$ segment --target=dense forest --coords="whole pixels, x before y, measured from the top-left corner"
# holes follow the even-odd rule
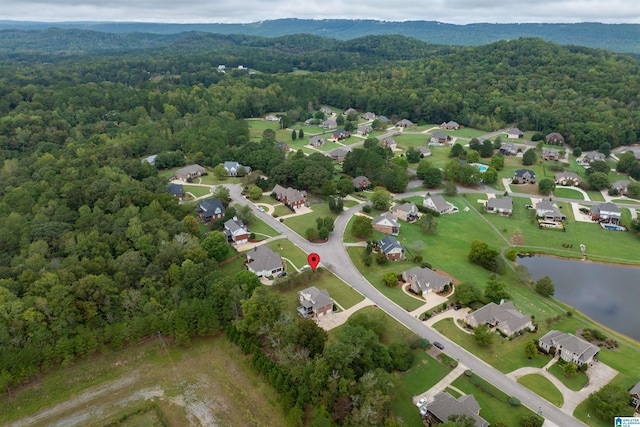
[[[281,317],[282,301],[260,290],[256,276],[245,271],[228,278],[217,268],[224,255],[202,234],[190,206],[180,205],[168,192],[155,167],[139,160],[147,154],[182,152],[188,161],[212,167],[225,160],[238,160],[278,182],[312,186],[318,173],[330,176],[334,167],[322,154],[286,159],[270,140],[250,141],[246,119],[279,110],[293,122],[310,116],[310,106],[333,105],[431,124],[453,119],[465,125],[490,130],[513,124],[524,130],[561,131],[573,145],[592,150],[606,140],[614,147],[635,142],[640,121],[638,61],[628,56],[582,48],[567,48],[534,39],[500,42],[476,48],[437,47],[398,36],[365,38],[344,43],[310,36],[293,36],[269,41],[262,38],[192,34],[167,47],[114,54],[45,55],[41,52],[0,56],[0,236],[0,389],[5,390],[29,380],[42,371],[106,347],[116,349],[156,332],[175,337],[177,344],[188,345],[191,336],[225,333],[254,357],[253,363],[282,392],[297,421],[310,402],[325,412],[317,416],[352,425],[379,425],[389,414],[384,372],[407,367],[407,347],[383,347],[372,323],[363,318],[350,325],[327,353],[323,351],[326,339],[314,324],[301,326]],[[252,69],[218,73],[218,64],[243,65]],[[261,346],[287,361],[276,368]],[[266,314],[255,305],[272,307]],[[295,68],[309,73],[291,73]]]

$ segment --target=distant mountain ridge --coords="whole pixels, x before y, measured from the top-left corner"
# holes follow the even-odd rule
[[[142,23],[132,22],[62,22],[48,23],[42,22],[0,21],[0,30],[44,30],[52,28],[88,30],[114,34],[145,33],[168,35],[186,32],[202,32],[224,34],[240,34],[266,37],[270,38],[296,34],[309,34],[343,40],[349,40],[370,35],[399,34],[434,44],[445,45],[478,46],[500,40],[508,40],[529,37],[534,37],[564,45],[570,44],[609,50],[615,52],[640,54],[640,24],[613,24],[591,23],[562,24],[542,23],[502,24],[483,23],[462,25],[449,24],[432,21],[408,21],[402,22],[367,20],[328,19],[324,20],[294,19],[279,19],[245,24],[223,24],[217,23],[205,24]],[[153,45],[152,38],[147,36],[147,41]],[[159,43],[168,41],[170,36]]]

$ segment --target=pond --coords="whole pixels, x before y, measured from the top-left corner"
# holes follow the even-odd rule
[[[615,331],[640,341],[640,268],[597,263],[543,256],[518,258],[518,264],[527,267],[534,281],[546,275],[551,278],[555,286],[554,298],[575,308],[595,321],[600,323]]]

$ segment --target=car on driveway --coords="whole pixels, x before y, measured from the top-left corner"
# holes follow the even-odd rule
[[[428,410],[427,406],[426,405],[424,406],[420,409],[420,414],[421,416],[425,416]]]
[[[258,210],[262,212],[265,212],[265,208],[261,206],[257,208],[259,209]]]
[[[284,271],[282,272],[281,272],[276,276],[279,277],[284,277],[288,274]]]
[[[433,343],[434,346],[441,350],[445,349],[444,348],[444,345],[439,342],[437,342],[437,341]]]
[[[427,400],[427,399],[423,397],[424,398],[421,398],[417,403],[416,401],[416,406],[420,408],[421,407],[426,404]]]

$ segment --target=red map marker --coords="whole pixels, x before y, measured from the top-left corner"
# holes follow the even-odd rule
[[[319,255],[315,253],[312,253],[308,255],[308,262],[311,267],[314,272],[320,262],[320,257]]]

